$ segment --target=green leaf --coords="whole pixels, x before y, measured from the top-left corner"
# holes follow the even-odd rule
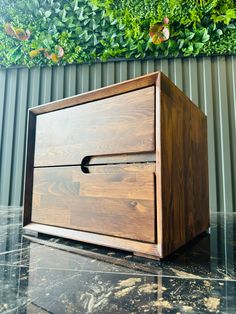
[[[188,30],[186,32],[186,39],[190,40],[193,39],[193,38],[195,35],[196,34]]]
[[[51,16],[52,12],[50,11],[46,11],[45,14],[46,19],[47,18]]]
[[[77,11],[79,8],[78,4],[78,0],[75,0],[74,9],[74,11]]]
[[[194,43],[194,50],[199,50],[197,51],[201,50],[204,45],[204,43]]]
[[[235,29],[236,28],[235,24],[229,24],[225,27],[228,29]]]
[[[210,38],[210,37],[208,33],[207,29],[205,29],[203,34],[202,37],[202,41],[203,43],[207,42]]]
[[[84,9],[82,6],[80,14],[78,18],[79,21],[82,21],[86,18],[83,16],[84,10]]]
[[[184,39],[179,39],[178,42],[178,46],[180,50],[183,46],[184,44]]]
[[[189,1],[159,0],[146,0],[142,1],[136,0],[74,0],[70,1],[48,0],[24,0],[14,1],[0,0],[0,24],[3,25],[7,22],[12,24],[14,29],[29,30],[31,35],[28,41],[20,40],[5,33],[3,27],[0,30],[0,65],[26,64],[30,66],[37,65],[52,65],[51,61],[42,53],[32,60],[28,55],[29,51],[42,48],[47,49],[49,53],[54,53],[56,45],[62,47],[65,53],[60,63],[64,64],[74,62],[89,62],[100,59],[105,60],[118,57],[137,58],[163,56],[177,56],[182,53],[186,56],[196,55],[202,53],[207,55],[216,54],[236,54],[236,28],[235,23],[236,13],[234,0],[193,0]],[[170,39],[156,47],[151,41],[149,34],[150,25],[158,24],[161,28],[163,17],[169,17]],[[79,51],[76,47],[80,47]]]
[[[117,24],[117,19],[113,19],[115,20],[111,21],[111,25],[113,25]]]
[[[194,50],[193,45],[191,44],[186,48],[181,49],[183,50],[185,56],[188,56],[192,54]]]

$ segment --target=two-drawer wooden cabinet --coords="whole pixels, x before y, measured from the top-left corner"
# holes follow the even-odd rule
[[[164,257],[207,229],[209,225],[207,144],[206,116],[161,72],[151,74],[94,91],[50,103],[29,110],[27,158],[24,209],[24,229],[131,251],[136,254],[156,258]]]

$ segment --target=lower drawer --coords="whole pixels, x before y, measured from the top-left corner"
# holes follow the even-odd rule
[[[32,213],[32,222],[103,234],[142,241],[146,242],[155,243],[155,163],[150,164],[142,164],[99,166],[89,166],[89,173],[83,173],[80,166],[64,167],[34,168],[34,175]]]

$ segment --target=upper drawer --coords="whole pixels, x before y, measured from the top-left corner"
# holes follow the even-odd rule
[[[155,150],[154,131],[154,86],[116,96],[105,99],[44,114],[37,116],[36,127],[35,152],[35,166],[66,165],[81,164],[84,157],[89,156],[111,155],[127,153],[149,152]]]

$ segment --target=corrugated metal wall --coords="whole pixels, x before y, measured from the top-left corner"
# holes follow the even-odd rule
[[[229,56],[225,57],[213,57],[135,61],[119,61],[103,63],[72,65],[48,68],[49,67],[27,69],[21,68],[0,69],[0,205],[17,205],[22,204],[23,174],[26,130],[27,108],[47,102],[88,91],[155,71],[161,70],[208,115],[209,168],[210,176],[210,194],[211,210],[229,212],[236,210],[236,86],[236,56]]]

